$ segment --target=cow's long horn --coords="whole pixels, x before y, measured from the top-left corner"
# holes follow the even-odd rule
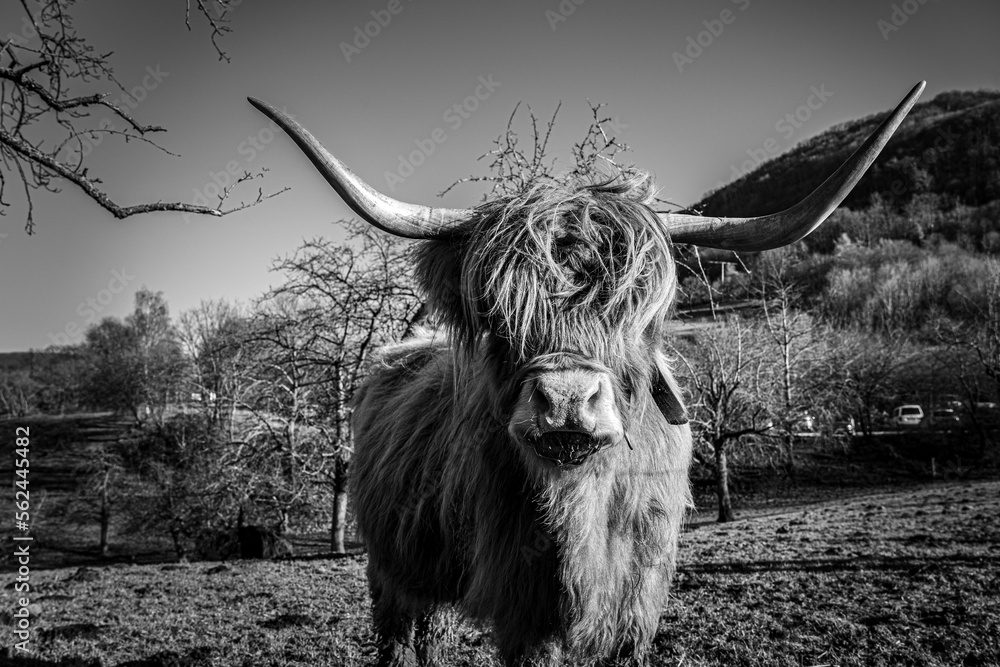
[[[327,150],[314,136],[287,114],[268,104],[254,98],[247,98],[251,104],[281,127],[294,141],[348,205],[362,218],[378,228],[395,235],[415,239],[443,238],[453,235],[472,214],[471,209],[438,208],[411,204],[392,199],[375,190],[356,175],[344,164]]]
[[[924,89],[926,82],[920,81],[873,134],[863,143],[841,167],[808,196],[797,204],[779,213],[757,217],[743,218],[709,217],[664,213],[660,214],[673,241],[728,250],[759,251],[780,247],[800,240],[820,225],[851,191],[874,161]]]

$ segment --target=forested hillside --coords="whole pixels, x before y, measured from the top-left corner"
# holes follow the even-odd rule
[[[875,193],[890,199],[896,208],[901,208],[918,195],[929,194],[937,196],[945,207],[957,205],[980,207],[995,204],[1000,197],[1000,90],[942,92],[932,100],[915,106],[866,176],[842,204],[854,211],[872,206]],[[836,169],[887,115],[888,111],[839,125],[797,146],[730,184],[707,195],[696,207],[711,215],[759,215],[784,209],[799,201]]]
[[[884,332],[929,330],[944,321],[973,321],[989,310],[988,274],[1000,249],[1000,91],[947,92],[915,107],[864,179],[821,227],[789,250],[780,251],[783,276],[793,282],[810,310],[836,325],[850,325]],[[696,208],[713,215],[762,215],[792,206],[832,173],[882,120],[884,113],[839,125],[758,167],[755,171],[706,196]],[[687,252],[680,256],[689,269],[682,303],[695,305],[708,301],[706,282],[716,288],[719,301],[751,299],[755,292],[753,275],[762,257],[702,250],[700,266]],[[733,262],[737,268],[724,280],[719,266]]]

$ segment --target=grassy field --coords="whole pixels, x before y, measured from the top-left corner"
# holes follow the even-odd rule
[[[828,485],[820,493],[805,486],[778,501],[744,507],[736,523],[715,525],[711,505],[692,517],[682,541],[672,600],[662,616],[651,665],[759,666],[1000,665],[1000,481],[986,480],[883,485],[882,490],[844,491]],[[157,667],[168,666],[368,665],[374,657],[364,574],[364,554],[335,559],[317,553],[282,562],[250,561],[92,565],[32,570],[32,661],[0,654],[0,665]],[[488,632],[447,615],[448,637],[443,665],[495,665]],[[15,595],[10,561],[5,561],[0,581],[0,639],[5,648],[11,646]]]

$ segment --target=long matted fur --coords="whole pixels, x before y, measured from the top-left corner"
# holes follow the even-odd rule
[[[538,184],[519,195],[483,205],[466,233],[454,239],[423,242],[416,255],[418,277],[445,330],[386,349],[355,400],[352,481],[357,520],[370,554],[369,577],[382,664],[395,664],[430,656],[430,618],[436,605],[455,603],[468,615],[492,624],[499,653],[506,664],[551,664],[563,659],[641,661],[653,638],[672,572],[680,523],[689,500],[687,477],[692,440],[660,345],[675,290],[674,266],[663,224],[648,206],[652,185],[648,175],[635,173],[600,184]],[[509,424],[521,386],[540,370],[588,363],[611,375],[627,440],[602,450],[575,466],[557,466],[542,460],[509,435]]]

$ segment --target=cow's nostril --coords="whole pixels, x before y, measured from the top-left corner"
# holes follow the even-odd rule
[[[597,408],[602,393],[602,389],[599,384],[597,387],[589,397],[587,403],[590,408]]]
[[[539,415],[544,415],[550,411],[551,403],[540,384],[536,381],[532,392],[531,401]]]

